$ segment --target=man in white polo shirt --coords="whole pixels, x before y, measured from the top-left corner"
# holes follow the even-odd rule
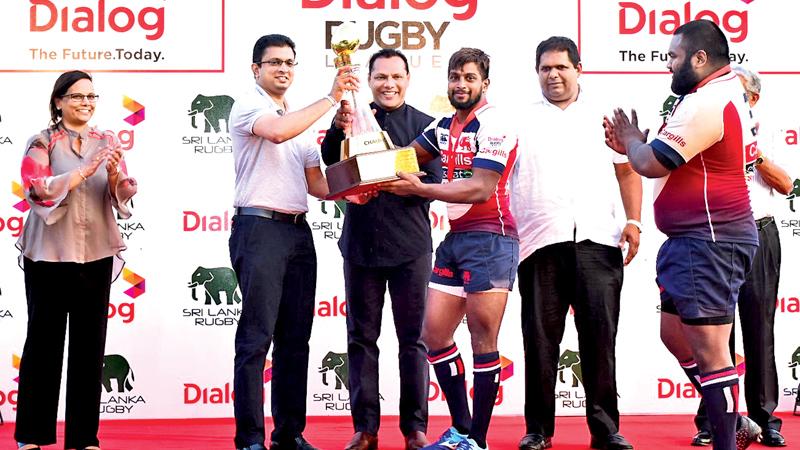
[[[238,449],[263,450],[265,441],[263,402],[263,372],[268,349],[273,343],[272,414],[274,424],[270,450],[316,450],[302,436],[306,419],[306,386],[316,281],[316,255],[311,232],[305,218],[308,194],[321,198],[328,194],[328,187],[321,171],[315,136],[308,132],[309,127],[339,102],[345,90],[355,88],[358,81],[344,68],[339,69],[329,94],[306,107],[295,111],[286,103],[285,94],[291,85],[296,64],[294,42],[285,35],[272,34],[260,37],[254,47],[251,67],[256,84],[235,102],[230,115],[231,131],[236,175],[233,225],[229,244],[231,261],[242,292],[242,311],[235,338],[234,382],[235,444]]]
[[[526,434],[520,442],[519,450],[541,450],[550,447],[555,425],[555,387],[560,343],[564,332],[566,316],[570,307],[574,308],[586,399],[587,422],[591,433],[591,447],[612,450],[633,448],[619,433],[619,417],[615,376],[615,346],[624,264],[628,264],[638,252],[642,188],[641,179],[631,168],[626,158],[606,148],[601,124],[603,113],[595,107],[578,83],[582,68],[576,44],[566,37],[552,37],[539,44],[536,53],[536,65],[543,96],[524,117],[526,126],[521,127],[520,141],[519,160],[512,187],[512,212],[517,221],[520,240],[519,288],[522,300],[522,326],[525,355],[526,390],[525,403]],[[626,245],[628,249],[624,260],[621,248]],[[625,211],[618,211],[620,197]]]

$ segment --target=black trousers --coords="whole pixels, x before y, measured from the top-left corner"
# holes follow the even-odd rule
[[[69,342],[67,362],[65,448],[70,449],[98,446],[99,408],[101,396],[101,381],[107,326],[107,319],[112,271],[112,257],[86,263],[42,262],[24,259],[24,275],[28,312],[27,334],[20,365],[19,388],[15,438],[19,442],[46,445],[56,443],[56,424],[66,329],[69,322]]]
[[[619,419],[615,370],[615,344],[620,304],[620,295],[623,279],[623,263],[620,249],[587,241],[558,243],[541,248],[520,263],[518,271],[521,298],[522,330],[525,355],[525,406],[526,432],[554,436],[556,379],[560,355],[559,346],[563,336],[566,318],[570,305],[574,310],[578,337],[583,386],[585,390],[587,421],[591,434],[602,438],[618,431]]]
[[[268,350],[273,345],[272,355],[271,408],[274,426],[271,438],[274,442],[294,444],[293,439],[302,433],[306,424],[306,404],[309,346],[314,312],[317,263],[312,234],[307,224],[292,224],[259,217],[238,215],[233,218],[232,232],[229,243],[231,261],[242,292],[242,312],[235,337],[234,382],[234,410],[236,425],[235,444],[237,448],[265,442],[263,399],[264,395],[263,371]]]
[[[427,285],[431,271],[431,253],[401,265],[389,267],[364,267],[345,260],[344,267],[346,289],[350,399],[354,430],[364,432],[377,433],[380,423],[379,380],[379,350],[377,342],[381,329],[382,312],[387,284],[391,298],[394,323],[399,346],[400,398],[400,430],[405,435],[418,430],[426,433],[428,417],[427,398],[429,379],[426,351],[421,339],[421,331],[424,314]]]
[[[759,229],[759,245],[750,270],[739,293],[738,304],[746,368],[746,374],[744,378],[744,391],[748,415],[763,428],[780,430],[783,422],[773,414],[779,402],[779,389],[774,350],[774,327],[781,261],[781,249],[778,230],[774,220]],[[702,400],[695,422],[699,429],[710,430]],[[730,341],[731,352],[734,353],[735,339],[733,332]]]

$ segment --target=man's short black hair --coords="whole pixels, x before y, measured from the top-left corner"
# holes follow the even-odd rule
[[[477,48],[462,48],[451,55],[448,66],[448,73],[460,69],[465,65],[469,63],[475,63],[477,66],[481,76],[485,80],[489,78],[490,60],[489,55]]]
[[[566,52],[571,63],[576,67],[580,64],[581,60],[577,47],[574,41],[566,37],[560,36],[553,36],[539,43],[536,50],[536,69],[538,72],[541,56],[547,52]]]
[[[682,35],[681,45],[689,58],[701,49],[706,53],[710,62],[715,65],[723,66],[730,63],[729,51],[729,47],[727,39],[722,31],[717,24],[710,20],[702,19],[688,22],[675,30],[674,35]]]
[[[253,57],[252,62],[257,64],[261,62],[265,49],[269,47],[290,47],[296,58],[295,43],[288,37],[281,34],[268,34],[270,35],[265,35],[259,38],[256,42],[253,49]]]
[[[381,49],[373,54],[370,58],[369,63],[369,74],[371,74],[373,70],[374,63],[377,59],[382,58],[386,58],[397,57],[401,58],[404,63],[407,74],[409,74],[409,66],[408,61],[406,57],[401,51],[394,49]]]

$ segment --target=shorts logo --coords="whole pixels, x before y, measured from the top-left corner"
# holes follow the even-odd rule
[[[232,305],[235,303],[241,303],[241,297],[235,273],[232,269],[227,267],[207,268],[200,266],[195,270],[187,287],[191,288],[192,292],[192,300],[198,301],[196,290],[197,286],[202,287],[204,294],[205,305],[211,305],[212,301],[216,305],[222,304],[221,294],[225,293],[225,300],[227,305]]]
[[[192,128],[198,129],[197,119],[197,115],[200,114],[203,121],[203,129],[204,133],[211,133],[212,128],[216,134],[221,132],[220,121],[225,121],[225,132],[229,132],[229,117],[234,101],[232,97],[226,95],[212,96],[206,96],[199,94],[192,102],[188,114],[191,118],[191,124]]]
[[[569,384],[571,383],[572,387],[578,387],[579,385],[583,385],[582,371],[580,357],[579,353],[568,349],[561,354],[558,363],[558,374],[560,382]],[[565,380],[565,371],[568,375],[571,374],[571,381]]]
[[[124,291],[125,294],[134,299],[141,295],[145,293],[145,279],[139,275],[130,270],[126,268],[123,271],[123,279],[132,285],[132,287]]]
[[[335,353],[330,350],[323,359],[319,368],[319,371],[322,375],[322,384],[329,387],[328,373],[332,371],[333,379],[331,381],[335,382],[334,390],[340,390],[343,388],[349,391],[349,370],[348,357],[347,353]]]
[[[135,126],[145,120],[145,107],[134,100],[126,96],[123,96],[123,107],[133,113],[126,118],[122,119],[129,124]]]

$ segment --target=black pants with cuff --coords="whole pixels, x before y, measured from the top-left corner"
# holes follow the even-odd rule
[[[16,420],[15,439],[26,444],[48,445],[56,442],[56,424],[66,330],[69,322],[69,344],[67,360],[65,449],[78,449],[99,445],[98,436],[101,393],[101,381],[106,337],[112,268],[112,256],[95,261],[84,263],[33,261],[24,258],[25,285],[28,309],[27,335],[20,365],[18,403]]]

